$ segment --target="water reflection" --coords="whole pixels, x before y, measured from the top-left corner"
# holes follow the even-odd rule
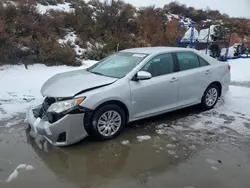
[[[147,184],[148,179],[153,178],[165,171],[172,170],[180,163],[187,159],[192,154],[187,150],[182,150],[186,144],[178,143],[175,140],[176,147],[174,151],[174,155],[169,153],[168,149],[166,147],[166,143],[174,142],[171,139],[167,140],[163,139],[158,136],[154,136],[150,141],[139,142],[135,140],[128,145],[122,145],[119,140],[114,140],[103,142],[83,141],[85,142],[76,146],[67,148],[55,148],[43,140],[39,147],[34,139],[27,138],[29,143],[36,153],[50,170],[57,176],[60,181],[68,181],[80,187],[93,187],[117,185],[118,186],[122,181],[124,186],[132,183],[132,186],[139,187]]]
[[[32,139],[27,135],[27,142],[31,145],[35,152],[52,172],[58,177],[59,181],[67,181],[73,184],[77,187],[109,187],[137,187],[135,188],[145,187],[149,181],[166,173],[174,176],[175,171],[179,165],[191,157],[201,148],[203,148],[203,144],[209,135],[202,136],[204,133],[183,130],[179,131],[171,126],[164,130],[164,135],[160,135],[156,133],[154,125],[164,124],[172,125],[176,125],[180,123],[180,117],[183,121],[180,126],[185,127],[186,122],[185,117],[191,115],[195,115],[201,112],[198,108],[189,108],[183,110],[171,113],[134,123],[133,128],[124,131],[126,136],[121,135],[119,138],[104,142],[85,141],[72,147],[62,148],[56,148],[44,141]],[[139,142],[136,138],[137,135],[144,135],[149,134],[153,139],[147,141]],[[121,144],[122,139],[130,141],[130,144],[126,145]]]

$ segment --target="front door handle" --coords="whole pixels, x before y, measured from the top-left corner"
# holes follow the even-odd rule
[[[179,80],[175,77],[173,77],[170,81],[171,83],[176,82]]]
[[[204,73],[207,75],[211,74],[211,72],[212,71],[208,70]]]

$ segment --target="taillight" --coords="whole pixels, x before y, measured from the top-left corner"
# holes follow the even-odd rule
[[[231,67],[228,63],[227,66],[230,71],[231,69]]]

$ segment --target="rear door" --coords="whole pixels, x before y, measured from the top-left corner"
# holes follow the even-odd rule
[[[179,72],[178,76],[179,80],[179,88],[178,105],[181,106],[185,106],[195,104],[201,101],[202,96],[204,92],[208,86],[211,82],[211,78],[212,74],[209,63],[207,62],[202,58],[196,54],[192,52],[188,51],[184,51],[182,52],[176,52],[175,55],[179,68]]]
[[[131,91],[132,107],[133,115],[133,119],[138,119],[144,117],[158,114],[172,108],[176,107],[177,103],[179,84],[177,76],[176,68],[174,60],[172,53],[161,54],[156,56],[150,60],[145,65],[141,70],[151,73],[152,77],[151,79],[147,80],[134,81],[132,80],[129,82]]]

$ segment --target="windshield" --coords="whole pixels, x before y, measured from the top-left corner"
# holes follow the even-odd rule
[[[136,53],[130,53],[124,52],[120,52],[113,55],[109,56],[101,61],[95,65],[89,68],[88,71],[97,74],[112,77],[118,78],[122,78],[123,77],[127,74],[144,59],[147,55],[148,54]]]

